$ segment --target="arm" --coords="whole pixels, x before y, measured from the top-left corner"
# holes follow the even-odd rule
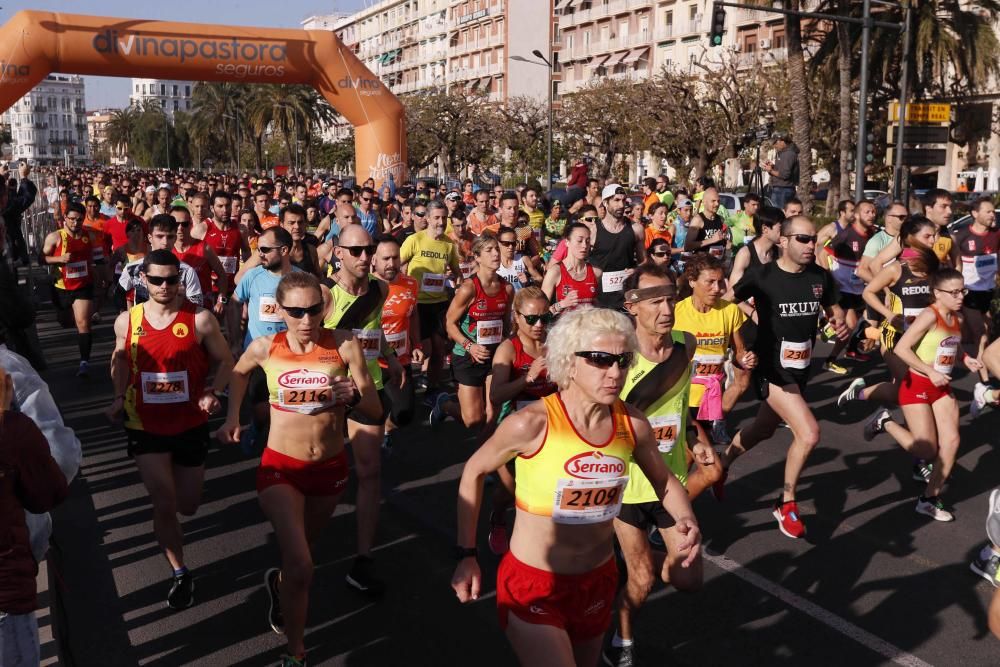
[[[465,465],[459,485],[457,512],[457,545],[470,548],[477,545],[476,532],[482,501],[484,480],[489,473],[497,470],[519,454],[526,455],[537,450],[544,436],[546,421],[544,413],[533,406],[507,417],[499,426],[493,436],[475,452]],[[481,582],[481,573],[476,559],[469,557],[459,562],[450,583],[460,602],[467,602],[478,599]]]
[[[693,216],[689,224],[684,246],[684,251],[692,251],[702,246],[701,242],[697,240],[699,236],[699,232],[703,230],[704,222],[700,214]]]
[[[229,277],[217,255],[213,249],[206,244],[205,247],[205,258],[207,263],[211,269],[217,276],[216,280],[219,293],[223,295],[227,294],[228,290]],[[224,311],[225,307],[220,298],[216,303],[214,310],[216,314],[220,314]]]
[[[540,257],[529,258],[525,256],[524,261],[525,269],[532,281],[540,285],[544,279],[543,275],[536,266],[536,260],[540,261]]]
[[[59,242],[60,236],[58,232],[50,232],[45,239],[42,250],[47,265],[58,264],[64,265],[68,263],[71,256],[67,253],[57,256],[53,256],[55,249]]]
[[[125,394],[129,379],[129,371],[128,354],[126,350],[126,339],[130,326],[130,313],[127,309],[117,317],[114,324],[115,344],[110,361],[110,367],[113,390],[113,402],[106,412],[107,417],[112,421],[116,421],[120,418],[124,405]]]
[[[378,419],[382,413],[382,407],[373,381],[368,371],[361,346],[352,334],[344,332],[338,332],[338,337],[342,333],[346,336],[346,340],[338,346],[340,354],[348,366],[351,377],[356,385],[361,397],[355,408],[371,419]]]
[[[724,299],[733,301],[734,297],[734,287],[740,281],[749,265],[750,257],[750,248],[745,246],[738,250],[733,260],[733,264],[727,284],[727,290],[723,297]]]
[[[465,348],[467,353],[477,362],[482,363],[489,361],[490,353],[486,347],[478,344],[468,338],[460,329],[459,323],[465,315],[475,296],[475,289],[471,280],[459,286],[446,314],[446,329],[449,339],[453,342]]]
[[[901,266],[895,262],[879,271],[865,287],[862,295],[865,302],[872,310],[878,312],[898,330],[902,330],[903,326],[902,315],[892,311],[884,304],[883,291],[898,281],[901,273]]]
[[[207,390],[215,394],[223,391],[229,383],[234,365],[233,357],[228,343],[222,333],[217,319],[208,310],[199,310],[195,320],[196,332],[206,350],[211,361],[215,363],[214,379],[211,388]],[[216,411],[219,404],[216,400]],[[215,409],[209,412],[214,413]]]
[[[183,296],[193,303],[199,306],[203,305],[203,295],[200,282],[194,270],[189,267],[185,271],[182,266],[182,280],[184,292]]]
[[[644,263],[646,259],[645,240],[645,228],[639,223],[632,223],[632,229],[636,240],[635,251],[637,265]]]
[[[329,213],[322,218],[314,233],[314,236],[321,241],[325,240],[327,234],[331,226],[331,219]]]
[[[409,318],[409,331],[408,338],[410,343],[411,353],[411,359],[418,364],[422,363],[424,359],[420,329],[419,309],[414,305]]]
[[[249,345],[230,372],[228,408],[225,422],[220,427],[216,433],[216,437],[222,442],[235,443],[239,442],[241,429],[240,422],[240,411],[247,391],[250,373],[266,360],[273,336],[265,336],[256,339]]]
[[[492,381],[490,388],[489,401],[498,406],[505,402],[513,400],[527,385],[527,378],[523,376],[515,379],[511,379],[514,354],[514,345],[508,338],[499,346],[494,354]]]
[[[877,254],[870,264],[877,267],[884,266],[898,257],[902,251],[899,239],[898,238],[893,240]]]

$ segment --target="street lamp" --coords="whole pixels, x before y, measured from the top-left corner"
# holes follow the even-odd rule
[[[548,69],[548,116],[547,139],[547,170],[546,181],[548,185],[547,190],[551,191],[553,186],[552,175],[553,164],[552,153],[553,121],[553,74],[554,68],[550,60],[543,55],[540,50],[536,49],[531,52],[540,62],[528,59],[518,55],[511,56],[511,60],[533,64],[546,66]]]

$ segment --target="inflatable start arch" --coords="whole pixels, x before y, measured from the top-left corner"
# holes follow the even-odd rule
[[[400,101],[340,41],[333,32],[206,25],[31,11],[20,11],[0,31],[0,111],[6,110],[51,73],[141,77],[186,80],[311,85],[355,127],[357,177],[361,180],[372,176],[379,185],[391,175],[398,184],[405,176],[405,115]]]

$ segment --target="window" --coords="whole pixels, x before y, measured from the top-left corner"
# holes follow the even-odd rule
[[[165,97],[166,93],[166,85],[164,84],[160,84],[160,95]]]
[[[567,37],[567,49],[572,52],[574,45],[574,33],[569,33]]]
[[[172,88],[172,94],[174,97],[178,96],[179,92],[179,86],[177,85],[173,85]]]
[[[191,89],[190,85],[186,85],[188,86],[185,86],[185,95],[186,97],[190,97],[191,95]]]
[[[629,24],[628,20],[624,20],[619,22],[618,29],[618,38],[620,46],[625,46],[628,40]]]
[[[166,107],[166,99],[162,99],[160,100],[161,108],[165,109]]]
[[[591,31],[586,29],[583,33],[584,51],[588,50],[590,46],[591,42]]]
[[[178,112],[179,108],[179,100],[175,99],[173,101],[173,110]]]
[[[689,5],[689,18],[693,23],[698,13],[698,9],[697,5]]]

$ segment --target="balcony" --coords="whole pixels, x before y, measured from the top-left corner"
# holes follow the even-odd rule
[[[497,75],[503,73],[503,65],[498,63],[488,65],[474,68],[463,68],[456,71],[449,72],[446,78],[447,82],[451,83],[490,76]]]
[[[654,35],[654,41],[659,42],[672,39],[676,37],[674,25],[670,23],[655,30]]]
[[[505,10],[505,4],[502,0],[485,8],[475,12],[465,14],[461,16],[453,16],[448,22],[448,31],[454,31],[466,26],[473,25],[482,20],[497,16],[503,15]]]
[[[34,128],[39,129],[48,129],[49,125],[47,122],[35,122],[34,124]]]
[[[651,43],[651,33],[645,32],[626,36],[625,38],[617,39],[601,42],[592,42],[588,45],[576,44],[571,52],[562,50],[562,61],[566,62],[588,58],[590,56],[648,45]]]
[[[483,38],[465,43],[461,43],[452,47],[452,55],[460,55],[474,51],[478,51],[487,48],[495,47],[504,45],[504,41],[502,35],[498,35]]]
[[[563,15],[559,19],[560,27],[564,27],[586,23],[605,18],[652,6],[654,0],[613,0],[610,3]]]
[[[43,105],[36,105],[33,109],[34,112],[39,113],[44,113],[48,111],[48,107]]]
[[[760,65],[768,65],[773,64],[787,60],[787,48],[782,47],[743,53],[740,53],[737,58],[737,66],[741,69],[748,69]]]

